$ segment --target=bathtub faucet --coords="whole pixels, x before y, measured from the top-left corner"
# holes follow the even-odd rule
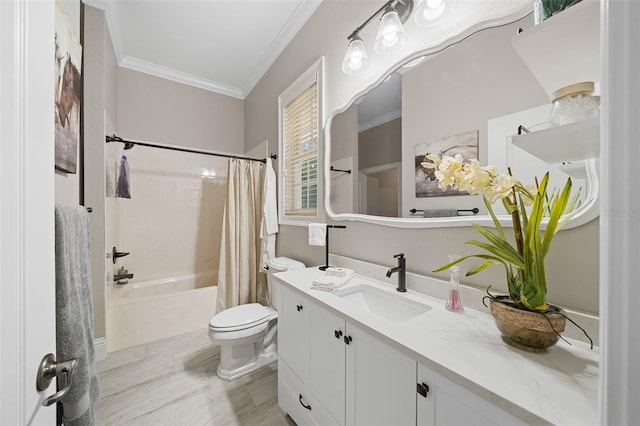
[[[134,275],[133,273],[128,273],[126,274],[114,274],[113,278],[115,282],[116,281],[117,281],[125,279],[131,279],[135,276]]]

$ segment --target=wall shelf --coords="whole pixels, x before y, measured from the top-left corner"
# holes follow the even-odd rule
[[[600,82],[600,2],[596,0],[584,0],[576,4],[513,37],[512,41],[514,47],[543,88],[550,96],[554,91],[571,84],[585,81]]]
[[[600,149],[599,118],[589,120],[518,135],[514,135],[511,140],[512,144],[551,164],[566,162],[575,162],[599,157]]]

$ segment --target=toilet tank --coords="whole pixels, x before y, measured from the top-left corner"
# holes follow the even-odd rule
[[[279,284],[273,277],[273,274],[279,272],[297,269],[303,269],[306,267],[302,262],[285,257],[277,257],[269,260],[268,261],[267,280],[268,302],[271,306],[277,310],[278,306],[277,305],[278,301],[277,292]]]

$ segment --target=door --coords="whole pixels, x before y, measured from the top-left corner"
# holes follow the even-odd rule
[[[41,405],[41,399],[55,392],[55,382],[44,392],[36,392],[36,373],[41,360],[46,353],[55,353],[54,213],[54,111],[53,107],[54,87],[54,29],[55,3],[51,1],[41,2],[18,0],[0,2],[0,273],[0,425],[40,424],[54,425],[56,421],[55,405],[44,409]]]
[[[345,424],[345,343],[344,339],[345,323],[343,319],[314,303],[309,303],[308,309],[309,321],[309,375],[307,383],[309,389],[339,424]]]
[[[348,342],[346,350],[346,425],[416,425],[416,361],[353,325],[347,322],[345,335]]]
[[[308,371],[308,312],[307,305],[309,305],[306,298],[295,291],[290,289],[281,284],[278,289],[278,353],[280,361],[286,362],[289,367],[298,377],[302,382],[306,382]]]

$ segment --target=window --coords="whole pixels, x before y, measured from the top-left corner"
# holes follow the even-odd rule
[[[281,160],[279,185],[280,203],[280,222],[287,224],[298,224],[302,225],[320,220],[323,216],[321,197],[321,175],[318,171],[321,164],[319,160],[321,149],[321,81],[322,59],[317,62],[279,96],[279,119],[280,129],[279,152]]]

